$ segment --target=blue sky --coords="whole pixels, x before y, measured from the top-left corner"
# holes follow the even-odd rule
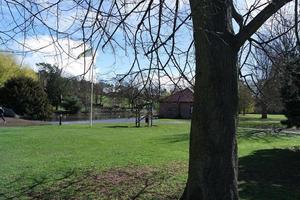
[[[23,17],[31,16],[29,12],[36,13],[44,7],[46,7],[56,1],[36,1],[40,4],[34,7],[29,11],[25,10],[21,5],[7,4],[2,6],[2,20],[9,23],[1,23],[0,30],[7,30],[7,35],[0,35],[9,39],[12,35],[17,41],[11,40],[2,45],[2,51],[18,51],[18,57],[21,62],[35,69],[35,63],[42,62],[47,62],[52,64],[56,64],[65,70],[66,74],[78,75],[84,72],[83,67],[84,59],[74,60],[80,53],[84,51],[84,47],[80,45],[82,41],[82,29],[67,37],[63,34],[56,34],[54,30],[72,32],[80,28],[80,24],[78,21],[73,24],[74,18],[84,18],[83,10],[77,9],[68,10],[72,5],[72,1],[67,0],[60,4],[63,11],[59,14],[61,18],[56,18],[55,7],[46,13],[40,12],[33,21],[34,26],[31,27],[30,21],[23,22]],[[125,74],[133,61],[133,56],[134,52],[128,44],[124,44],[122,50],[116,43],[112,49],[109,45],[103,49],[99,48],[96,54],[95,61],[96,72],[100,77],[100,79],[109,79],[116,76],[116,74]],[[121,31],[118,31],[113,39],[121,44],[125,41]],[[146,68],[149,64],[146,58],[145,59],[142,52],[139,56],[140,64]],[[132,16],[128,20],[131,25],[135,27],[139,16]],[[93,46],[95,46],[99,40],[99,35],[94,38]],[[22,31],[14,36],[14,33],[19,31],[26,27],[26,31]],[[91,63],[91,58],[87,56],[87,65]],[[182,48],[185,44],[184,42],[178,46]],[[92,11],[89,17],[95,17]],[[91,30],[86,28],[87,35]],[[164,34],[171,30],[163,30]],[[53,40],[58,40],[52,46]],[[103,10],[107,10],[104,4]],[[85,48],[89,48],[89,42]],[[110,31],[114,30],[113,25]],[[19,53],[23,51],[28,53]],[[185,31],[182,29],[181,34]],[[59,52],[59,56],[55,55]],[[95,2],[95,7],[98,5]],[[69,57],[70,53],[73,56]],[[173,71],[174,75],[177,72]],[[89,78],[87,73],[87,80]]]
[[[76,60],[77,56],[84,51],[84,47],[81,45],[82,41],[82,30],[79,29],[81,24],[77,21],[84,17],[84,9],[72,9],[73,1],[69,0],[64,0],[59,5],[61,9],[60,17],[56,18],[56,11],[55,7],[49,9],[50,12],[38,14],[34,21],[27,21],[23,23],[22,18],[30,15],[30,12],[35,13],[43,7],[47,7],[57,1],[52,0],[48,1],[38,0],[36,6],[31,7],[32,10],[27,11],[19,4],[14,5],[13,3],[8,5],[2,4],[1,11],[0,20],[7,23],[0,23],[0,30],[5,31],[0,33],[0,38],[6,38],[11,40],[0,46],[1,51],[19,51],[18,58],[24,64],[35,68],[35,63],[42,62],[46,62],[57,65],[64,69],[65,73],[69,75],[78,75],[84,72],[83,66],[84,62],[83,58]],[[95,56],[95,66],[98,77],[97,78],[109,80],[119,74],[124,74],[129,70],[134,58],[134,53],[130,46],[125,44],[122,31],[118,31],[114,38],[118,43],[122,44],[122,48],[115,44],[113,49],[108,46],[102,50],[100,47]],[[192,39],[191,32],[185,26],[177,35],[177,40],[179,49],[186,49]],[[236,5],[241,14],[246,12],[245,8],[250,6],[255,0],[237,0]],[[142,51],[139,55],[140,64],[146,69],[149,65],[149,61],[143,55]],[[129,25],[132,25],[133,30],[141,16],[135,16],[128,18]],[[170,65],[167,71],[175,76],[179,73]],[[76,32],[67,37],[63,34],[57,33],[52,30],[58,30],[62,32]],[[101,37],[99,36],[94,36],[92,46],[96,46]],[[166,24],[162,33],[167,35],[171,31]],[[177,57],[180,66],[184,66],[183,58]],[[103,10],[107,10],[111,1],[106,1],[106,5],[103,6]],[[91,57],[86,57],[86,63],[88,67],[91,62]],[[87,17],[95,18],[95,14],[91,11]],[[187,10],[187,5],[182,4],[181,10]],[[164,50],[159,51],[164,62]],[[25,27],[29,27],[24,31],[24,30],[19,33],[15,33]],[[170,5],[174,7],[174,1],[168,0]],[[99,1],[92,1],[96,8]],[[91,29],[86,28],[86,34],[90,33]],[[85,77],[90,80],[89,73]],[[113,31],[114,25],[108,30]],[[17,29],[11,29],[18,24]],[[16,41],[10,39],[13,35]],[[149,40],[149,36],[145,35],[145,38]],[[54,40],[56,40],[55,45],[52,45]],[[85,48],[89,48],[89,42]],[[157,30],[154,26],[153,31]],[[43,49],[39,50],[40,47],[44,47]],[[20,45],[22,42],[25,46]],[[28,53],[20,53],[23,51]],[[75,18],[76,23],[73,23]]]

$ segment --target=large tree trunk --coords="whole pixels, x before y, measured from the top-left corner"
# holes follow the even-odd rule
[[[237,85],[237,51],[234,47],[232,39],[231,8],[230,1],[224,0],[213,1],[207,0],[190,0],[191,4],[196,54],[196,79],[194,91],[194,110],[192,118],[190,141],[190,153],[188,179],[186,189],[181,199],[194,200],[234,200],[238,199],[237,183],[237,154],[236,131],[236,121],[238,104]]]

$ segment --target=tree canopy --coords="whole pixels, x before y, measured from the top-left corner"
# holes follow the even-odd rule
[[[26,118],[37,120],[43,120],[48,118],[50,109],[48,102],[47,95],[44,91],[39,82],[27,77],[17,77],[11,79],[6,82],[2,88],[0,88],[0,93],[4,95],[0,95],[0,101],[2,105],[8,108],[12,108],[17,114],[25,117]]]
[[[42,86],[43,85],[48,96],[49,102],[58,109],[58,107],[61,102],[61,98],[67,94],[67,86],[68,80],[63,77],[62,76],[62,69],[55,65],[52,65],[48,63],[39,63],[36,65],[40,68],[39,71],[39,75]]]
[[[26,66],[21,66],[21,65],[17,63],[16,59],[11,55],[5,54],[0,53],[0,87],[3,86],[6,81],[14,77],[18,77],[22,76],[31,78],[35,80],[37,80],[37,76],[35,72],[30,68]]]

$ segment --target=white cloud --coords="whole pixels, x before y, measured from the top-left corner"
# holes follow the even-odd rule
[[[78,55],[84,52],[84,46],[82,45],[82,41],[77,41],[69,39],[59,39],[55,41],[48,35],[44,35],[37,38],[30,38],[25,41],[25,51],[32,51],[26,55],[23,59],[24,63],[30,65],[33,69],[38,70],[35,64],[38,63],[43,62],[57,65],[59,68],[63,69],[63,74],[66,76],[77,76],[86,73],[85,78],[86,79],[90,80],[90,71],[88,71],[92,63],[93,57],[89,57],[77,59]],[[95,55],[94,64],[96,61],[96,57]],[[86,46],[86,50],[90,47]]]

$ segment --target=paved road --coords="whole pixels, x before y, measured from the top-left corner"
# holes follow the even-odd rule
[[[93,120],[94,125],[95,124],[100,123],[135,123],[135,118],[118,118],[114,119],[109,119]],[[186,123],[186,121],[184,120],[165,121],[161,121],[158,119],[154,119],[153,122],[153,124],[173,124]],[[62,121],[62,124],[88,124],[91,122],[88,120],[82,120],[78,121]],[[47,122],[50,124],[57,124],[60,122],[56,121],[51,121],[53,122]],[[142,120],[141,123],[143,123],[146,121]]]
[[[116,119],[105,119],[97,120],[93,120],[93,123],[135,123],[135,118],[118,118]],[[77,121],[62,121],[62,124],[88,124],[91,122],[88,120],[81,120]],[[57,124],[60,122],[56,121],[53,121],[48,123],[52,124]]]

